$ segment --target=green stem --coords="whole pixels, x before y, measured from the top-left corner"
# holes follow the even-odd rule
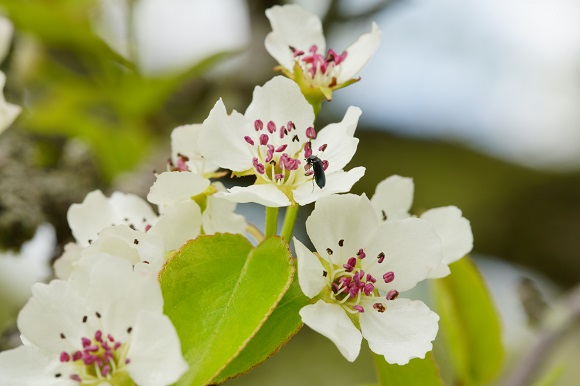
[[[272,236],[276,235],[277,229],[277,224],[279,207],[266,207],[265,230],[265,237],[268,238]]]
[[[285,239],[288,244],[291,238],[294,226],[300,205],[296,204],[292,204],[294,205],[287,207],[284,221],[281,233],[281,237]]]

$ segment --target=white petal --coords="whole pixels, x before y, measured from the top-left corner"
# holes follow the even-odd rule
[[[198,174],[190,172],[165,172],[158,175],[156,180],[151,188],[147,198],[150,202],[159,205],[166,205],[182,201],[190,200],[192,196],[195,196],[203,192],[210,184],[209,180]]]
[[[0,92],[0,134],[13,123],[21,111],[21,107],[7,102],[5,100],[3,93]],[[3,90],[5,84],[6,78],[4,73],[0,70],[0,90]]]
[[[133,264],[137,263],[140,259],[136,247],[135,240],[139,241],[146,234],[143,232],[136,231],[125,225],[118,225],[105,228],[101,231],[96,241],[82,251],[82,256],[92,256],[104,253],[107,254],[120,257],[127,260]]]
[[[377,278],[375,285],[378,289],[385,292],[394,289],[401,292],[412,288],[420,281],[426,278],[433,268],[437,267],[442,259],[440,238],[429,223],[421,219],[411,218],[403,220],[384,222],[375,230],[369,240],[365,250],[367,257],[363,261],[363,269]],[[395,280],[387,285],[381,278],[383,274],[390,271],[394,272]],[[386,257],[382,264],[378,264],[377,255],[382,252]]]
[[[334,252],[327,258],[335,264],[341,265],[357,253],[359,249],[366,245],[366,241],[378,226],[378,221],[367,197],[349,194],[326,197],[318,200],[312,213],[306,221],[307,232],[318,253],[325,259],[327,255],[326,251],[328,247]],[[339,240],[344,240],[343,247],[338,246]]]
[[[355,77],[364,67],[366,65],[377,49],[380,43],[381,32],[376,23],[373,22],[371,32],[362,35],[350,46],[346,49],[347,53],[347,56],[345,60],[341,65],[341,70],[337,80],[338,84],[345,82]]]
[[[156,275],[161,269],[166,261],[166,251],[162,233],[148,232],[145,238],[140,241],[138,248],[139,255],[142,263],[139,263],[134,266],[134,270],[140,269],[147,272],[152,272]]]
[[[297,261],[298,277],[300,286],[303,292],[307,297],[312,298],[319,294],[326,285],[327,287],[327,281],[323,275],[324,269],[317,256],[315,255],[298,240],[293,237]]]
[[[247,226],[244,216],[235,213],[236,203],[226,199],[213,196],[209,196],[207,199],[207,205],[202,215],[202,224],[205,234],[213,234],[219,232],[244,234]]]
[[[127,370],[133,381],[142,386],[159,386],[172,384],[178,380],[188,367],[181,353],[180,342],[174,327],[167,316],[159,313],[147,312],[141,312],[137,317],[132,333],[131,344],[127,356],[131,361],[127,366]]]
[[[247,109],[245,115],[252,123],[257,119],[261,119],[265,124],[271,120],[279,127],[286,126],[289,121],[293,122],[299,132],[305,133],[306,128],[313,125],[315,116],[312,107],[306,100],[301,92],[299,87],[294,81],[282,76],[276,76],[261,87],[257,86],[254,90],[252,102]],[[301,137],[300,140],[305,140],[305,137]],[[291,144],[291,141],[285,141]]]
[[[433,279],[442,278],[448,276],[451,272],[449,266],[446,264],[442,263],[437,267],[436,267],[431,271],[427,277],[428,278]]]
[[[229,189],[228,192],[220,192],[216,193],[215,197],[222,197],[233,202],[242,203],[254,202],[269,207],[282,207],[289,206],[291,203],[286,195],[275,186],[272,184],[259,184],[246,187],[235,186]]]
[[[189,240],[194,239],[200,234],[200,229],[202,222],[201,210],[193,200],[179,202],[166,206],[163,214],[159,219],[155,226],[148,231],[152,235],[160,235],[164,242],[165,252],[178,249]]]
[[[266,50],[284,67],[292,71],[293,69],[293,53],[290,47],[307,52],[312,45],[317,45],[319,52],[325,52],[325,39],[322,30],[322,25],[320,19],[306,11],[298,5],[291,5],[279,6],[277,5],[265,11],[272,27],[272,31],[267,36],[265,42]]]
[[[347,111],[343,119],[340,123],[329,124],[319,132],[316,139],[312,141],[312,145],[313,153],[322,159],[328,160],[329,164],[326,172],[331,173],[335,171],[341,170],[350,162],[356,151],[359,140],[353,137],[361,112],[360,108],[351,106]],[[319,152],[317,148],[326,143],[328,146],[324,152]]]
[[[387,362],[402,365],[406,364],[413,358],[424,358],[425,354],[432,349],[432,342],[435,338],[438,330],[438,315],[431,311],[423,302],[404,299],[386,302],[387,310],[383,313],[368,311],[359,314],[362,334],[368,340],[369,346],[373,352],[384,356]],[[365,304],[365,309],[372,309],[372,304]]]
[[[28,346],[21,346],[14,349],[0,352],[0,385],[13,386],[77,386],[78,383],[68,378],[65,374],[58,378],[54,376],[59,373],[58,369],[59,365],[58,358],[58,354],[47,355],[34,347]]]
[[[382,181],[377,185],[375,193],[372,197],[371,201],[379,218],[383,219],[385,215],[388,220],[396,220],[410,217],[409,212],[413,201],[414,187],[413,180],[410,178],[393,175]]]
[[[295,189],[293,193],[295,202],[301,205],[305,205],[316,201],[320,198],[332,195],[336,193],[344,193],[349,192],[354,184],[364,176],[366,168],[362,167],[356,167],[347,172],[339,171],[326,175],[326,185],[321,189],[312,182],[307,181]]]
[[[67,279],[70,275],[76,264],[81,257],[81,252],[83,249],[79,244],[73,243],[67,243],[64,248],[64,253],[55,261],[53,265],[56,277],[60,279]]]
[[[124,222],[133,225],[134,228],[140,230],[145,230],[147,225],[152,225],[156,222],[157,217],[150,205],[144,200],[137,195],[118,192],[114,192],[109,199],[108,202],[113,209],[117,217],[116,223],[120,224]]]
[[[73,287],[70,283],[60,280],[53,280],[49,285],[38,283],[32,287],[33,295],[22,309],[18,315],[17,324],[22,336],[36,346],[45,351],[58,354],[63,351],[70,351],[70,344],[81,348],[81,339],[85,330],[82,324],[83,317],[88,314],[87,301]],[[65,335],[66,339],[60,337],[61,332]]]
[[[248,120],[242,115],[234,110],[229,116],[221,99],[216,102],[207,119],[203,122],[199,140],[199,146],[203,156],[209,161],[224,168],[240,172],[252,168],[252,162],[253,156],[248,145],[243,137],[250,134],[254,131],[253,126],[253,121]]]
[[[116,217],[114,212],[107,199],[100,190],[96,190],[89,193],[85,198],[81,204],[72,204],[67,213],[67,220],[73,234],[78,243],[84,246],[89,246],[89,240],[95,240],[102,229],[115,223]]]
[[[470,223],[466,218],[462,217],[462,211],[454,206],[449,206],[431,209],[425,212],[421,215],[421,219],[428,221],[433,227],[442,240],[443,256],[442,264],[447,265],[458,260],[470,252],[473,247],[473,236]]]
[[[139,275],[133,271],[133,265],[123,258],[103,255],[80,259],[77,269],[72,273],[69,281],[85,298],[85,303],[89,305],[92,311],[89,316],[90,320],[97,320],[93,317],[97,311],[101,316],[98,321],[106,331],[118,339],[123,339],[128,328],[134,326],[138,314],[143,311],[162,312],[163,300],[160,287],[156,277]]]
[[[199,138],[202,127],[202,124],[190,124],[177,127],[171,132],[172,156],[174,163],[177,159],[179,154],[187,156],[190,160],[186,162],[192,172],[200,174],[212,172],[218,169],[218,166],[208,161],[203,158],[199,146]]]
[[[332,341],[337,347],[341,353],[348,361],[352,362],[357,358],[360,351],[362,339],[361,332],[357,329],[341,307],[336,304],[329,304],[319,299],[317,303],[303,307],[299,312],[303,322],[311,328]]]

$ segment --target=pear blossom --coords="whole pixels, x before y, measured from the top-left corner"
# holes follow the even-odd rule
[[[217,102],[204,122],[200,136],[200,147],[205,158],[223,168],[232,170],[235,175],[256,175],[256,184],[246,187],[234,187],[225,192],[219,192],[215,195],[239,203],[254,202],[271,207],[289,206],[294,204],[305,205],[325,196],[349,191],[354,183],[364,175],[365,168],[358,167],[346,172],[342,170],[352,158],[358,145],[358,139],[353,136],[361,110],[350,106],[341,122],[328,125],[317,133],[313,126],[315,116],[312,108],[305,99],[296,83],[278,75],[261,87],[255,87],[252,101],[244,115],[234,111],[229,116],[221,99]],[[305,160],[312,155],[319,157],[325,168],[326,184],[323,188],[314,187],[313,172]]]
[[[135,195],[114,192],[109,199],[99,190],[95,190],[87,195],[81,204],[72,204],[67,213],[67,219],[73,235],[78,243],[83,246],[88,246],[95,240],[100,232],[106,227],[113,225],[117,225],[124,224],[137,231],[147,231],[157,220],[157,216],[147,202]]]
[[[341,53],[330,48],[326,53],[326,42],[322,29],[322,24],[319,18],[303,9],[298,4],[279,6],[277,5],[267,10],[266,14],[272,26],[272,31],[266,36],[265,45],[267,50],[280,64],[281,69],[285,75],[299,83],[305,94],[309,94],[309,90],[319,89],[326,99],[330,100],[332,91],[357,81],[356,76],[365,66],[379,46],[381,33],[377,25],[373,23],[370,32],[362,35],[354,43]]]
[[[191,200],[175,202],[165,206],[162,214],[158,217],[147,202],[134,195],[114,192],[109,199],[97,190],[88,194],[82,204],[72,204],[67,215],[72,232],[78,242],[66,244],[64,254],[54,262],[55,273],[58,278],[67,279],[81,258],[104,253],[121,256],[133,264],[144,264],[148,266],[147,270],[156,275],[161,268],[169,252],[179,249],[185,242],[198,236],[201,232],[202,216],[198,204]]]
[[[440,239],[427,221],[414,218],[380,223],[367,196],[347,194],[327,197],[317,201],[314,210],[306,222],[307,232],[317,252],[312,254],[299,240],[294,239],[297,258],[299,284],[305,295],[312,299],[313,303],[302,308],[300,314],[304,323],[331,340],[347,360],[354,361],[359,354],[362,338],[367,340],[372,351],[385,357],[386,361],[402,365],[416,357],[423,358],[426,352],[432,349],[432,342],[437,334],[439,317],[420,301],[401,298],[399,294],[414,287],[418,282],[426,278],[433,268],[438,266],[442,258]]]
[[[201,226],[205,234],[213,234],[217,232],[244,233],[247,225],[243,216],[235,213],[236,204],[223,198],[217,197],[215,193],[225,191],[223,184],[216,182],[210,183],[209,179],[205,179],[202,175],[187,171],[172,171],[159,174],[147,197],[149,202],[159,205],[160,211],[164,211],[165,206],[188,201],[198,203],[203,210],[201,214]]]
[[[442,241],[443,253],[443,258],[440,265],[429,274],[428,278],[439,278],[447,276],[450,272],[448,265],[460,259],[471,251],[473,247],[473,235],[469,221],[462,216],[461,210],[454,206],[447,206],[428,210],[422,213],[419,217],[432,225]],[[411,217],[410,210],[413,201],[414,187],[413,180],[410,178],[393,175],[379,183],[371,200],[377,216],[383,221],[397,220]]]
[[[171,136],[171,142],[172,152],[169,164],[171,171],[189,171],[201,175],[210,175],[218,170],[218,166],[206,160],[202,155],[201,149],[199,147],[199,137],[202,126],[201,124],[191,124],[187,125],[183,125],[173,129]]]
[[[133,271],[133,266],[124,259],[103,254],[91,259],[84,259],[68,280],[54,280],[49,284],[35,284],[32,289],[33,295],[17,317],[23,345],[14,349],[0,353],[0,384],[18,386],[73,385],[127,385],[160,386],[174,384],[186,370],[187,365],[181,354],[179,338],[169,318],[162,313],[163,300],[159,284],[154,276],[143,276]]]

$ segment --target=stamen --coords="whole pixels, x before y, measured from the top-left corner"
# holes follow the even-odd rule
[[[306,130],[306,136],[311,139],[315,139],[316,137],[316,133],[314,128],[312,127],[308,127]]]
[[[284,144],[275,149],[275,152],[282,152],[286,149],[288,145],[286,144]]]
[[[253,165],[256,171],[260,174],[264,174],[265,170],[265,169],[264,165],[258,162],[258,158],[256,157],[254,157],[253,160]]]
[[[269,137],[269,136],[265,134],[261,134],[260,137],[260,145],[266,145],[268,143]]]
[[[382,212],[382,220],[385,221],[387,220],[387,215],[385,211],[385,210],[380,211]]]
[[[327,144],[324,144],[322,145],[317,149],[321,152],[324,152],[326,150],[327,146]]]
[[[332,249],[330,248],[326,248],[326,251],[328,255],[332,255],[333,253]]]
[[[377,257],[378,259],[378,263],[382,263],[384,261],[385,257],[385,256],[384,252],[380,252]]]
[[[254,141],[248,136],[245,136],[244,138],[247,143],[253,146],[255,145]]]
[[[258,131],[262,130],[264,125],[262,121],[258,119],[256,121],[255,119],[254,126],[255,130]]]
[[[276,132],[276,126],[274,122],[273,121],[269,121],[267,125],[267,128],[268,132],[272,134]]]
[[[356,253],[358,254],[356,254],[358,258],[362,260],[363,259],[366,257],[366,253],[364,252],[362,248]]]
[[[394,279],[395,277],[394,272],[390,271],[383,275],[383,280],[384,278],[385,283],[391,283]]]
[[[373,304],[373,309],[374,309],[381,313],[385,312],[386,308],[382,303],[377,303]]]
[[[338,245],[341,247],[343,247],[344,243],[344,239],[340,239],[342,240],[339,240]]]
[[[359,305],[354,305],[356,306],[351,307],[355,310],[361,313],[364,313],[364,309],[363,307]]]
[[[323,160],[322,162],[323,170],[326,171],[329,165],[329,162],[327,160]]]
[[[386,298],[388,300],[394,300],[398,297],[399,293],[398,291],[393,289],[394,290],[391,290],[387,293]]]
[[[311,142],[307,142],[304,146],[304,158],[308,158],[313,155],[312,154]]]

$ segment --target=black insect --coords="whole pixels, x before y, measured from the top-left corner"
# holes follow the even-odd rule
[[[323,163],[321,159],[311,154],[306,160],[307,165],[313,169],[314,179],[319,188],[323,188],[326,184],[326,180],[324,168]]]

